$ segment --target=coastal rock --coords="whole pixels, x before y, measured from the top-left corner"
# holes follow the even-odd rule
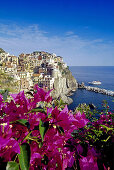
[[[55,78],[54,85],[54,89],[56,90],[53,90],[52,95],[54,98],[57,98],[61,97],[64,102],[68,104],[72,103],[73,102],[71,98],[67,96],[70,92],[75,91],[76,91],[77,87],[78,89],[78,84],[76,80],[72,75],[72,74],[68,68],[61,70],[61,76],[57,76],[59,77]]]
[[[74,101],[71,99],[71,98],[66,96],[66,95],[63,94],[59,97],[65,102],[63,103],[70,104]]]
[[[83,81],[80,85],[78,82],[78,88],[85,88],[85,85]]]
[[[96,106],[92,103],[89,104],[90,109],[96,109]]]

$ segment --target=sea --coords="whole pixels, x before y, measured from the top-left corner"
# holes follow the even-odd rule
[[[114,66],[69,66],[70,71],[71,71],[73,76],[76,78],[77,82],[81,83],[82,81],[87,86],[89,85],[88,82],[91,82],[95,80],[100,81],[101,81],[102,84],[100,85],[90,85],[93,86],[98,87],[100,88],[114,91]],[[71,96],[69,96],[73,99],[73,103],[69,105],[69,109],[70,109],[74,110],[79,104],[84,103],[88,104],[93,103],[97,108],[97,109],[101,110],[103,109],[102,106],[103,100],[106,100],[108,104],[111,111],[114,111],[114,97],[105,95],[103,94],[97,93],[90,91],[88,91],[84,89],[77,89],[77,91]]]

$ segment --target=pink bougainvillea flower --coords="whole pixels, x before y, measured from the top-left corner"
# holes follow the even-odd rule
[[[86,116],[83,112],[82,114],[79,112],[78,112],[74,115],[75,119],[74,121],[73,119],[73,123],[77,128],[81,128],[85,126],[88,122],[87,118],[86,120]]]
[[[51,90],[47,92],[42,88],[39,88],[38,85],[37,83],[34,87],[34,89],[38,92],[34,93],[34,100],[37,102],[44,101],[48,102],[52,101],[52,97],[50,96],[50,92],[53,90]]]
[[[90,169],[94,170],[98,170],[97,161],[97,154],[94,148],[92,147],[91,149],[89,146],[87,156],[85,157],[81,156],[81,160],[80,158],[79,162],[81,170],[86,170]]]
[[[44,141],[49,144],[48,147],[50,145],[51,147],[53,142],[55,142],[54,139],[54,138],[57,134],[57,129],[52,127],[48,129],[44,137]]]
[[[4,138],[4,139],[7,138],[11,138],[12,134],[12,125],[9,125],[9,122],[5,123],[1,123],[0,126],[0,136]]]
[[[3,97],[0,93],[0,102],[3,101]]]
[[[40,156],[44,154],[43,151],[43,149],[41,148],[39,148],[39,146],[37,142],[33,141],[30,143],[31,154],[30,165],[30,170],[38,169],[38,166],[41,166],[41,161],[43,157],[44,156]]]
[[[70,155],[68,162],[68,166],[70,169],[73,165],[75,160],[74,159],[73,155],[74,154]]]
[[[68,167],[66,166],[72,167],[72,166],[74,162],[73,153],[69,153],[71,152],[67,149],[69,148],[65,148],[65,144],[68,138],[67,139],[65,135],[64,137],[64,133],[63,135],[58,132],[57,127],[53,128],[52,126],[51,128],[49,128],[45,135],[44,139],[44,143],[47,147],[48,148],[44,151],[47,153],[48,158],[50,158],[49,167],[54,169],[56,167],[56,163],[58,164],[59,168],[64,170],[66,170],[64,169]],[[55,157],[55,155],[58,155],[58,157]],[[60,150],[62,152],[59,152],[59,148]],[[51,162],[52,165],[50,165]],[[61,165],[60,164],[61,161]],[[61,166],[61,168],[59,167]]]
[[[25,97],[24,91],[22,91],[17,94],[10,94],[13,98],[16,104],[20,106],[18,106],[18,111],[20,108],[20,113],[26,113],[31,110],[36,106],[36,103],[32,102],[31,103],[32,99],[29,99]]]
[[[79,143],[76,148],[77,150],[77,152],[79,155],[83,153],[83,148]]]
[[[0,97],[0,157],[5,161],[13,161],[14,159],[18,161],[17,157],[15,157],[17,153],[20,153],[19,143],[27,142],[30,146],[31,153],[30,164],[30,170],[40,169],[45,170],[49,169],[50,170],[59,170],[72,169],[73,165],[75,165],[75,159],[79,159],[80,170],[87,170],[91,169],[94,170],[98,170],[97,159],[99,156],[94,147],[88,146],[88,151],[86,157],[82,156],[85,150],[80,143],[80,137],[72,138],[71,133],[76,129],[80,136],[85,137],[84,131],[84,127],[88,122],[84,113],[73,113],[72,111],[68,111],[67,104],[62,111],[62,109],[57,107],[57,105],[54,109],[51,105],[52,98],[50,95],[51,90],[48,92],[43,89],[38,87],[38,85],[35,85],[34,90],[33,97],[29,99],[25,97],[24,91],[17,94],[10,95],[15,99],[9,102],[4,102],[1,94]],[[98,121],[93,122],[93,126],[99,129],[102,127],[98,124],[102,123],[108,126],[109,122],[106,122],[112,117],[103,114]],[[36,113],[33,109],[40,106],[41,104],[44,110],[36,109]],[[81,133],[81,129],[78,131],[78,127],[83,129]],[[89,128],[89,130],[85,132],[88,132],[92,129]],[[41,122],[41,126],[39,126],[39,122]],[[19,120],[23,118],[25,120]],[[86,141],[88,143],[90,142]]]
[[[57,119],[58,116],[60,112],[57,107],[57,106],[52,110],[51,114],[53,118],[53,119]]]
[[[82,157],[79,161],[80,166],[81,170],[90,170],[88,169],[94,170],[98,170],[97,161],[94,161],[94,157],[90,156],[92,157]]]
[[[58,170],[62,169],[62,165],[61,154],[58,152],[54,152],[51,157],[51,159],[48,164],[48,165],[47,169],[48,168],[51,170],[56,170],[54,169]]]
[[[30,125],[30,129],[33,130],[35,126],[38,126],[40,121],[40,116],[39,118],[38,114],[34,113],[33,115],[33,113],[29,113],[29,115],[28,120]]]
[[[10,103],[7,102],[3,108],[2,109],[2,114],[5,113],[5,117],[4,115],[1,121],[4,122],[11,122],[15,121],[19,119],[26,119],[27,117],[27,115],[25,114],[27,110],[23,107],[25,106],[20,106],[18,107],[14,102],[12,99]]]
[[[3,120],[5,122],[9,122],[14,121],[18,119],[19,119],[19,114],[20,114],[19,110],[13,100],[12,99],[10,103],[6,103],[6,104],[3,110],[6,115]]]
[[[98,157],[99,155],[96,151],[94,147],[91,147],[89,146],[87,155],[90,156]]]
[[[3,101],[3,97],[0,93],[0,105]]]
[[[14,157],[12,156],[15,156],[16,153],[20,153],[20,148],[18,143],[15,139],[11,138],[10,139],[8,138],[9,139],[5,138],[5,139],[1,137],[0,138],[1,143],[0,146],[0,157],[2,157],[3,158],[5,162],[10,161],[12,161],[10,160]]]
[[[53,110],[52,107],[50,108],[47,107],[47,116],[50,116],[51,115]]]
[[[0,93],[0,111],[1,109],[4,105],[3,100],[4,102],[3,97]]]
[[[25,94],[24,96],[24,91],[22,91],[17,94],[10,94],[10,96],[12,96],[16,104],[21,105],[23,105],[25,103],[26,99]]]
[[[74,162],[74,157],[73,156],[74,152],[71,152],[67,149],[69,148],[64,148],[62,152],[63,153],[62,158],[63,156],[63,165],[62,169],[65,170],[67,167],[70,168],[73,166]]]
[[[16,138],[19,143],[26,137],[29,132],[27,127],[21,124],[15,123],[13,123],[12,126],[12,134],[13,138]]]
[[[5,161],[11,161],[12,157],[17,153],[20,153],[20,150],[18,142],[13,138],[12,137],[12,130],[10,125],[2,123],[4,124],[0,125],[0,158],[1,156],[4,160]]]
[[[41,166],[41,162],[42,158],[40,153],[33,153],[31,154],[30,165],[30,170],[33,170],[38,169],[38,166]]]
[[[55,123],[64,129],[69,129],[70,127],[71,121],[69,120],[68,109],[67,104],[64,109],[60,112],[56,118],[56,122],[58,123]],[[57,113],[57,112],[56,111],[56,113]]]

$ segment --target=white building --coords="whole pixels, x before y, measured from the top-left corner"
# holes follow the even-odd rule
[[[50,75],[46,75],[44,78],[43,85],[44,86],[48,88],[49,89],[53,89],[54,83],[54,77],[53,79]]]

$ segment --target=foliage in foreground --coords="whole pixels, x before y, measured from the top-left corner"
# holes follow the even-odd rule
[[[13,99],[11,102],[5,102],[2,95],[0,95],[0,168],[10,170],[10,169],[19,170],[17,169],[26,170],[33,170],[38,169],[47,170],[45,169],[53,170],[76,169],[87,170],[92,169],[92,170],[111,168],[112,164],[111,159],[108,155],[112,148],[112,137],[113,131],[112,118],[112,114],[108,111],[100,113],[100,116],[96,118],[96,112],[92,112],[89,110],[86,115],[83,110],[73,113],[70,109],[70,112],[65,104],[61,101],[53,101],[50,95],[51,91],[47,92],[41,88],[35,85],[33,93],[30,92],[33,98],[26,98],[23,90],[18,94],[13,94],[11,95]]]

